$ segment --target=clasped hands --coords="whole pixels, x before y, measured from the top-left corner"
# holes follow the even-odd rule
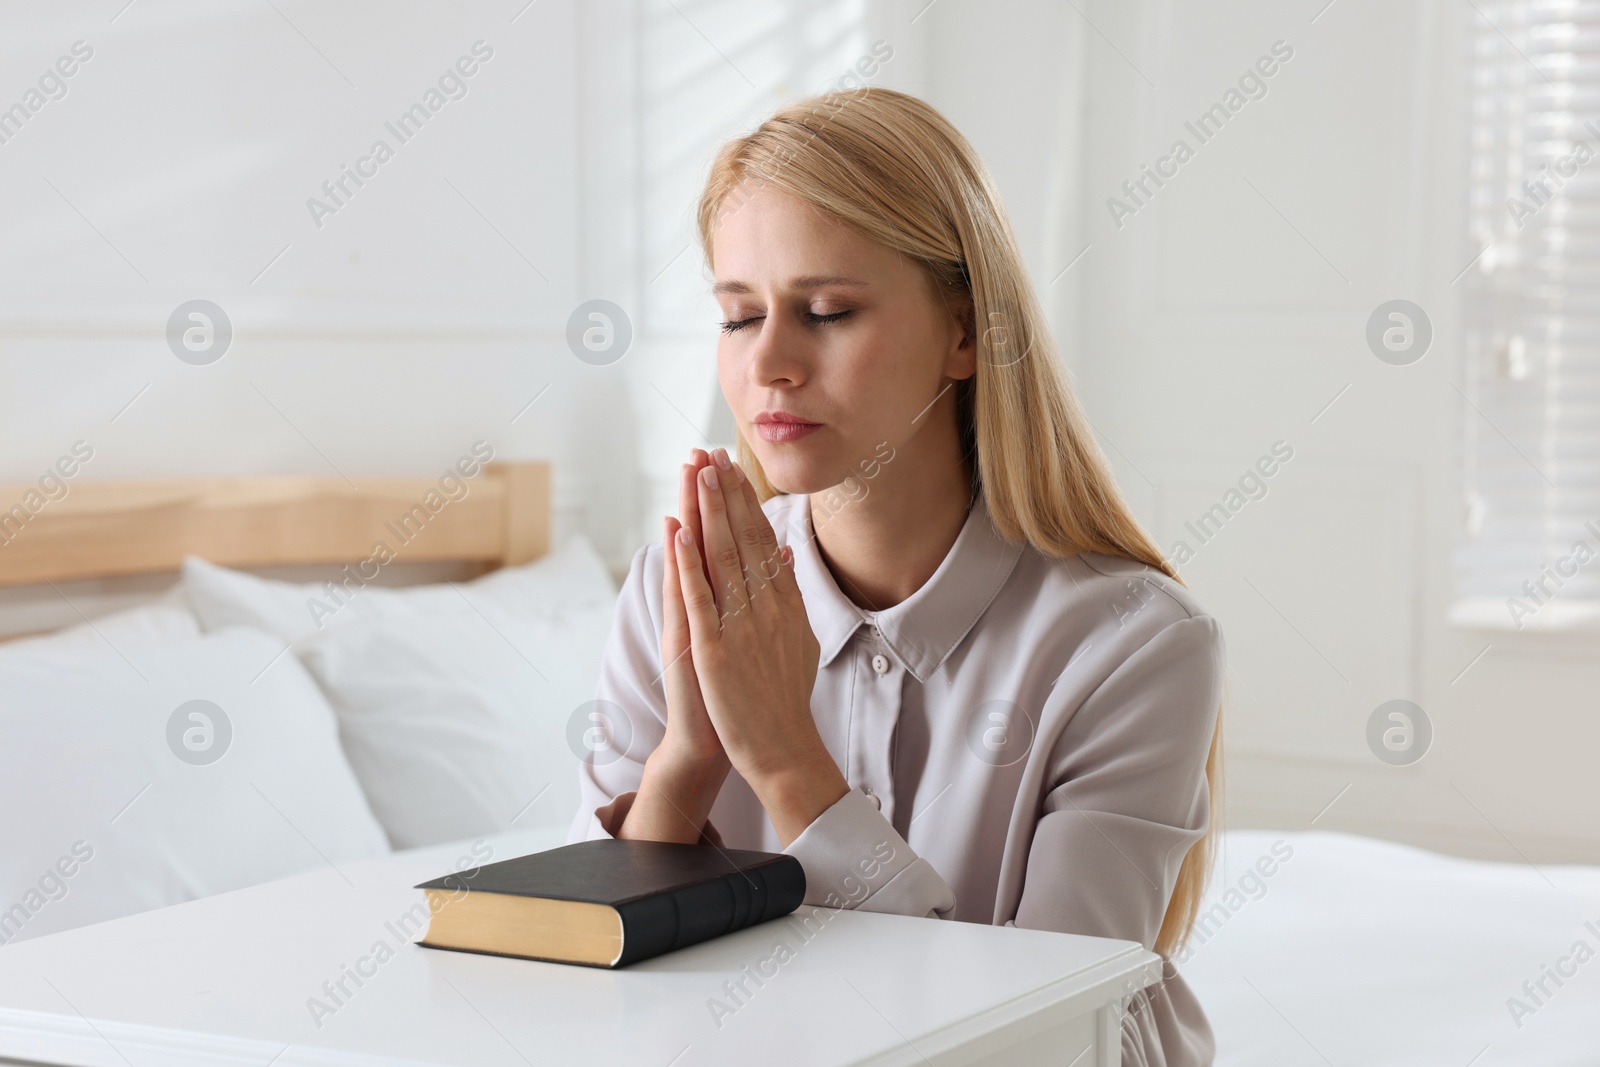
[[[710,454],[695,448],[679,482],[682,520],[664,519],[663,622],[661,645],[667,713],[665,738],[647,759],[640,787],[618,837],[696,842],[729,769],[737,769],[764,806],[784,847],[850,788],[818,734],[810,705],[820,654],[794,574],[792,549],[779,543],[752,484],[721,448]]]

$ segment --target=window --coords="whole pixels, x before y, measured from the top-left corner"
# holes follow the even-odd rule
[[[1568,0],[1480,0],[1464,14],[1472,19],[1469,166],[1467,215],[1473,248],[1483,250],[1461,281],[1465,294],[1465,368],[1462,457],[1466,537],[1457,555],[1458,595],[1453,622],[1523,630],[1600,627],[1600,107],[1600,9]]]

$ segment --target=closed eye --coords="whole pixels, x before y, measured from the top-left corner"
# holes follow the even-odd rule
[[[825,315],[821,315],[810,313],[805,314],[807,321],[817,325],[834,323],[842,320],[852,313],[848,310]],[[723,333],[728,334],[735,332],[764,317],[765,316],[756,316],[746,319],[725,321],[719,324]]]
[[[825,315],[819,315],[808,313],[807,316],[808,320],[815,324],[826,324],[840,321],[852,313],[848,310]]]

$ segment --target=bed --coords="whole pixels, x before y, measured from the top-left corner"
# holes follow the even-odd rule
[[[85,579],[165,573],[178,579],[154,601],[0,645],[0,807],[8,813],[5,846],[0,852],[0,944],[398,850],[523,829],[566,830],[577,803],[576,771],[587,714],[616,596],[614,577],[584,537],[551,545],[548,466],[488,463],[469,453],[439,476],[409,479],[275,478],[103,483],[58,479],[49,486],[0,486],[0,501],[19,501],[0,547],[0,586],[29,585],[70,603]],[[459,577],[403,588],[389,582],[403,567],[452,564]],[[285,581],[239,568],[317,567],[317,580]]]
[[[398,850],[442,860],[470,854],[486,840],[528,852],[562,843],[577,802],[576,774],[617,589],[612,574],[582,536],[551,543],[547,466],[466,464],[447,479],[247,479],[75,484],[12,528],[0,550],[0,585],[56,586],[104,575],[171,573],[178,580],[156,600],[47,634],[0,643],[0,799],[9,823],[0,861],[0,942],[18,940]],[[1225,1067],[1294,1067],[1301,1064],[1598,1065],[1600,1048],[1600,868],[1478,863],[1348,834],[1230,829],[1196,934],[1178,962],[1211,1017]],[[397,588],[376,580],[387,566],[438,561],[466,568],[461,579]],[[329,567],[321,582],[285,581],[250,571],[287,564]],[[27,486],[0,487],[0,501],[23,500]]]
[[[1234,830],[1225,834],[1224,855],[1207,895],[1205,918],[1181,967],[1211,1017],[1218,1043],[1217,1067],[1454,1065],[1458,1067],[1592,1067],[1600,1063],[1600,907],[1600,867],[1493,863],[1455,858],[1400,844],[1340,833]],[[1556,980],[1541,978],[1559,966],[1571,976]]]

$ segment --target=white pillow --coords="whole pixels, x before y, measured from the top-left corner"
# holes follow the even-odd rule
[[[474,603],[492,603],[512,614],[557,619],[577,608],[615,602],[617,589],[604,563],[584,536],[576,534],[561,548],[529,564],[500,569],[469,582],[393,588],[361,583],[359,572],[349,567],[350,580],[340,583],[294,583],[268,579],[216,565],[197,557],[187,557],[183,567],[183,584],[195,614],[206,631],[232,625],[252,626],[291,642],[305,639],[325,630],[369,622],[423,618],[439,612],[466,609],[461,593],[469,593]]]
[[[456,609],[431,616],[331,629],[294,647],[338,711],[344,748],[376,814],[397,849],[532,826],[570,824],[578,806],[578,759],[567,740],[568,720],[594,697],[604,642],[611,623],[610,606],[583,608],[558,621],[507,615],[489,602],[477,604],[478,612],[459,602]]]
[[[169,606],[129,611],[62,634],[0,645],[0,810],[6,811],[6,847],[0,851],[0,941],[33,936],[218,893],[321,867],[383,854],[389,848],[338,744],[336,720],[321,693],[292,656],[262,673],[282,645],[267,634],[235,628],[202,637]]]
[[[535,563],[496,571],[472,582],[397,589],[363,588],[332,615],[321,614],[320,633],[307,601],[331,602],[322,587],[271,581],[192,559],[185,564],[185,581],[203,626],[245,621],[271,630],[290,644],[322,687],[339,718],[341,739],[356,775],[395,848],[408,848],[522,827],[569,824],[576,810],[578,757],[568,743],[568,724],[594,696],[615,606],[616,584],[592,546],[581,536]]]
[[[127,654],[166,644],[177,643],[199,637],[202,629],[196,616],[175,597],[166,601],[116,612],[45,635],[0,643],[0,653],[26,652],[30,656],[71,668],[82,658],[84,648],[99,648],[104,651],[120,650]]]

